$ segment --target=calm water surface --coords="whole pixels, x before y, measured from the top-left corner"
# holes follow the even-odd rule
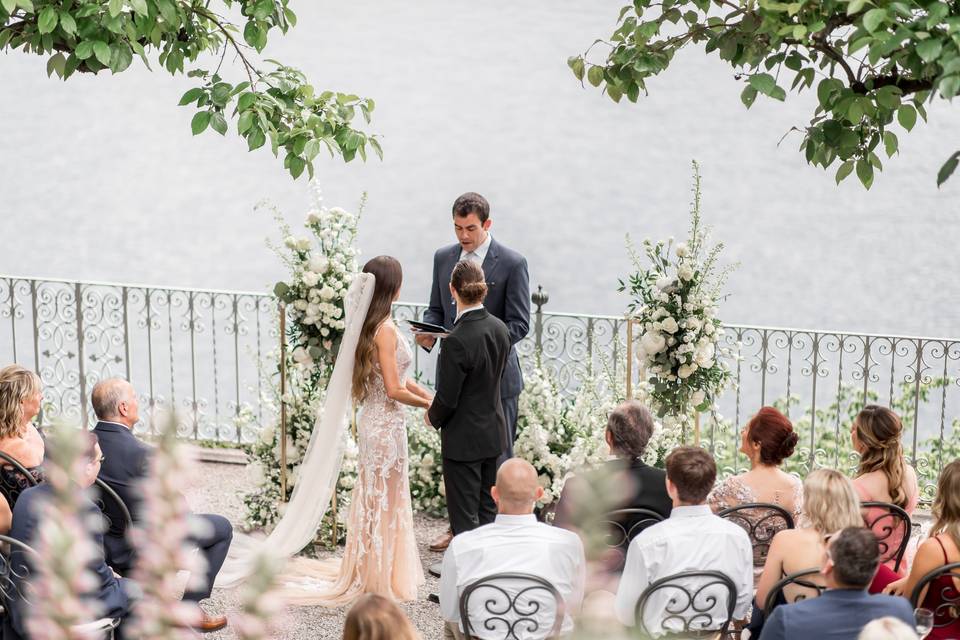
[[[365,257],[390,252],[406,265],[405,300],[426,299],[433,249],[453,239],[448,206],[463,190],[481,191],[492,201],[495,236],[529,256],[532,281],[550,291],[551,309],[616,314],[625,306],[615,282],[629,268],[623,238],[682,236],[686,230],[691,158],[700,159],[704,174],[704,211],[729,260],[743,263],[730,281],[724,319],[747,323],[960,336],[959,176],[938,192],[933,176],[947,155],[960,145],[960,112],[944,103],[930,109],[931,123],[918,125],[868,193],[852,181],[836,188],[831,175],[804,164],[795,135],[776,145],[786,130],[809,120],[810,98],[791,95],[785,105],[759,100],[750,113],[739,103],[740,84],[719,60],[692,49],[679,55],[671,72],[649,83],[652,95],[637,105],[615,105],[592,89],[581,89],[564,60],[612,30],[619,2],[422,0],[414,3],[312,1],[295,3],[300,22],[290,37],[274,42],[268,53],[305,70],[316,86],[353,92],[377,99],[373,130],[382,134],[387,159],[363,164],[320,158],[317,171],[329,203],[353,208],[364,190],[370,194],[359,241]],[[0,273],[240,289],[264,290],[283,274],[282,264],[264,246],[264,237],[276,233],[270,215],[253,207],[267,199],[298,223],[309,204],[306,181],[293,182],[267,151],[248,154],[236,135],[190,137],[191,110],[175,106],[191,81],[137,68],[115,77],[76,77],[66,84],[46,78],[43,59],[8,54],[0,58],[0,120],[5,124],[0,150]]]

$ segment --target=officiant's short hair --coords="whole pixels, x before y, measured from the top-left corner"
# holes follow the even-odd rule
[[[486,222],[489,217],[490,207],[488,201],[480,194],[473,192],[467,192],[458,197],[455,201],[452,208],[452,213],[454,217],[466,217],[472,213],[477,215],[481,223]]]

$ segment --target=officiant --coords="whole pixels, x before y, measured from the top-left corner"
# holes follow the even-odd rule
[[[485,275],[488,292],[483,304],[489,313],[504,322],[508,330],[511,347],[501,383],[501,404],[506,423],[506,430],[500,462],[513,457],[513,445],[516,435],[519,396],[524,386],[516,346],[530,331],[530,300],[527,261],[523,256],[494,239],[490,231],[492,224],[489,202],[480,194],[469,192],[458,197],[451,208],[457,243],[439,249],[434,255],[430,301],[423,318],[427,322],[452,329],[457,313],[456,302],[448,289],[454,266],[462,259],[470,260],[480,265]],[[431,550],[444,551],[451,537],[449,532],[432,543]],[[417,342],[426,349],[432,349],[436,338],[418,335]]]

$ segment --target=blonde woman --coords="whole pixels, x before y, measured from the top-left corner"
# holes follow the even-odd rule
[[[15,364],[0,369],[0,450],[27,468],[37,482],[43,482],[42,462],[44,458],[44,441],[32,421],[38,415],[42,400],[40,378],[33,372]],[[8,532],[13,507],[21,492],[28,486],[26,480],[11,466],[0,463],[0,492],[3,499],[0,503],[0,532]]]
[[[920,545],[908,576],[889,585],[885,591],[911,598],[913,591],[923,576],[941,566],[960,561],[960,460],[955,460],[945,466],[939,477],[936,497],[932,508],[933,522],[928,539]],[[951,576],[943,576],[933,581],[921,596],[919,606],[935,612],[934,627],[930,634],[925,637],[929,640],[937,640],[960,637],[960,622],[954,619],[951,623],[947,616],[951,608],[943,599],[944,595],[954,599],[960,591],[960,586]]]
[[[821,585],[825,584],[819,572],[826,546],[825,538],[847,527],[863,527],[859,498],[851,480],[838,471],[831,469],[818,469],[809,474],[803,484],[803,521],[797,529],[779,531],[773,538],[762,573],[757,584],[755,610],[749,627],[755,638],[763,622],[761,612],[774,585],[785,576],[807,570],[818,571],[803,579]],[[896,579],[896,574],[882,566],[869,589],[871,593],[878,593],[892,580]],[[793,601],[797,595],[810,591],[808,587],[792,586],[793,591],[783,594],[786,601]]]
[[[395,602],[374,594],[369,594],[360,598],[349,611],[344,625],[343,640],[420,640],[421,636],[416,632],[408,618]]]
[[[891,503],[903,508],[911,517],[918,502],[919,490],[916,472],[904,457],[901,442],[903,428],[899,416],[888,408],[869,404],[856,416],[851,428],[851,438],[854,449],[860,454],[860,461],[854,485],[861,500]],[[881,534],[879,528],[890,525],[890,519],[882,519],[875,525],[878,535],[884,535],[886,544],[890,550],[898,546],[904,532],[900,530]],[[879,508],[870,508],[865,515],[867,522],[875,522],[885,511]],[[884,564],[894,570],[896,559],[889,559]],[[906,574],[906,567],[904,562],[900,568],[900,575]]]

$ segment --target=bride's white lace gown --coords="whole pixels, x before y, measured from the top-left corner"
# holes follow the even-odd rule
[[[347,604],[365,593],[375,593],[397,600],[416,600],[418,587],[425,581],[415,539],[408,475],[408,448],[404,406],[387,396],[378,362],[374,367],[371,388],[358,416],[358,477],[352,493],[346,530],[347,539],[343,558],[321,562],[305,559],[294,559],[290,576],[280,580],[288,587],[283,595],[294,602],[335,606]],[[411,350],[405,339],[398,335],[397,360],[400,381],[404,380],[412,360]]]

